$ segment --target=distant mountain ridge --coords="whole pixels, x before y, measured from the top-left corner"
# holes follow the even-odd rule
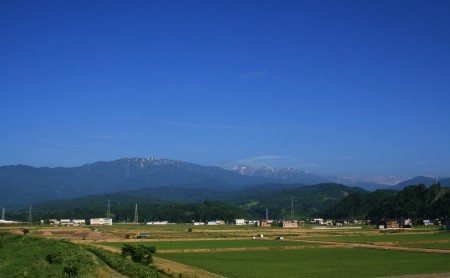
[[[309,172],[293,168],[286,168],[276,169],[272,167],[268,166],[258,167],[254,166],[242,165],[237,165],[232,168],[232,171],[241,175],[245,176],[260,177],[264,177],[276,179],[286,181],[292,183],[300,183],[306,185],[310,185],[314,184],[331,182],[331,180]]]
[[[0,205],[11,205],[26,204],[46,200],[62,198],[73,198],[85,196],[92,194],[102,194],[142,188],[153,187],[173,186],[187,188],[209,188],[221,191],[232,190],[247,185],[275,182],[275,180],[268,178],[243,176],[226,170],[219,167],[205,166],[174,160],[151,158],[127,158],[106,162],[97,162],[77,167],[58,167],[54,168],[44,167],[39,168],[21,165],[0,167],[0,192],[4,192],[0,196]]]
[[[423,183],[428,186],[434,183],[435,178],[419,177],[404,181],[395,186],[359,181],[352,178],[324,177],[308,172],[291,168],[276,169],[271,167],[256,167],[239,165],[230,170],[226,170],[219,167],[200,165],[176,160],[153,158],[125,158],[112,161],[102,161],[75,167],[58,167],[54,168],[44,167],[38,168],[24,165],[0,166],[0,206],[12,206],[28,204],[46,200],[59,199],[71,199],[96,194],[106,194],[124,191],[136,190],[137,194],[142,189],[141,193],[148,192],[158,187],[159,199],[167,199],[163,194],[170,194],[177,196],[177,200],[199,200],[206,196],[214,198],[221,192],[227,192],[239,190],[247,186],[255,186],[271,184],[276,188],[289,187],[294,184],[298,187],[323,183],[338,183],[373,191],[377,189],[389,189],[400,190],[406,186]],[[442,178],[441,183],[444,188],[450,186],[450,178]],[[385,182],[393,183],[396,177],[384,177]]]
[[[450,187],[450,178],[442,177],[438,178],[436,177],[418,176],[411,179],[409,179],[399,183],[391,188],[397,190],[401,190],[408,186],[413,185],[417,185],[422,184],[428,187],[429,187],[434,184],[435,184],[438,180],[442,187]]]
[[[292,168],[284,168],[278,169],[268,166],[256,167],[258,166],[238,165],[232,168],[233,171],[242,175],[253,176],[268,177],[281,180],[292,183],[300,183],[306,185],[310,185],[322,183],[336,183],[351,186],[356,186],[371,191],[379,189],[387,189],[394,185],[408,179],[389,176],[384,176],[361,179],[350,177],[329,176],[325,177],[303,170]]]

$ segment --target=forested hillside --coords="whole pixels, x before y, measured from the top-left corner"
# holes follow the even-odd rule
[[[328,209],[325,215],[331,218],[362,219],[367,218],[371,219],[396,218],[433,219],[450,215],[450,188],[443,188],[439,183],[427,188],[424,184],[419,185],[409,186],[399,192],[382,191],[378,190],[372,193],[355,193],[351,194],[335,205]]]
[[[153,188],[103,195],[95,195],[69,200],[57,200],[38,203],[33,205],[33,219],[68,218],[78,218],[85,219],[106,216],[107,203],[110,199],[110,211],[115,222],[134,221],[135,204],[138,204],[139,221],[157,221],[166,220],[172,222],[183,222],[202,221],[219,219],[232,222],[235,218],[264,219],[268,208],[270,219],[291,219],[291,208],[293,204],[294,218],[316,217],[348,195],[356,192],[367,193],[363,189],[336,184],[322,184],[310,186],[299,185],[267,184],[259,186],[252,186],[238,191],[224,192],[197,189],[193,190],[171,187]],[[26,207],[16,213],[13,218],[25,221],[28,216]]]

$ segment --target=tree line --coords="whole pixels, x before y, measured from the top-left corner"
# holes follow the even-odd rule
[[[450,188],[444,188],[438,183],[428,188],[424,184],[408,186],[399,192],[384,190],[379,190],[369,193],[354,193],[347,196],[340,202],[328,209],[322,216],[335,219],[368,219],[372,220],[391,219],[410,218],[415,220],[444,218],[450,215]]]

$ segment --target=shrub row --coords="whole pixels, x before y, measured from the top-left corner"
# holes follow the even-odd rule
[[[153,268],[139,263],[135,263],[128,259],[121,256],[121,255],[99,248],[91,246],[85,246],[85,249],[93,253],[102,260],[109,266],[118,272],[126,276],[131,277],[162,277],[162,275]]]

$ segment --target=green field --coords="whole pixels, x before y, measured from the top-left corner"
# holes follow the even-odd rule
[[[364,243],[387,242],[404,242],[423,241],[446,240],[450,240],[450,232],[438,232],[436,233],[412,234],[405,233],[391,234],[367,235],[363,234],[359,235],[338,236],[322,237],[310,237],[304,239],[313,240],[326,241],[347,242]]]
[[[159,254],[160,257],[197,267],[228,277],[359,277],[374,277],[398,275],[450,272],[450,255],[398,251],[350,248],[329,248],[323,249],[270,250],[260,251],[225,252],[189,253]]]
[[[145,244],[156,246],[156,250],[166,250],[189,249],[206,249],[229,248],[241,248],[264,247],[271,247],[294,246],[313,246],[316,244],[312,244],[297,242],[280,241],[270,240],[262,240],[260,239],[252,240],[202,240],[180,241],[144,241]],[[117,247],[121,248],[125,242],[110,242],[108,243],[102,243],[100,244]]]
[[[404,244],[404,246],[409,247],[427,248],[434,249],[450,249],[450,242],[444,242],[442,243],[426,243],[420,244],[414,243]]]

